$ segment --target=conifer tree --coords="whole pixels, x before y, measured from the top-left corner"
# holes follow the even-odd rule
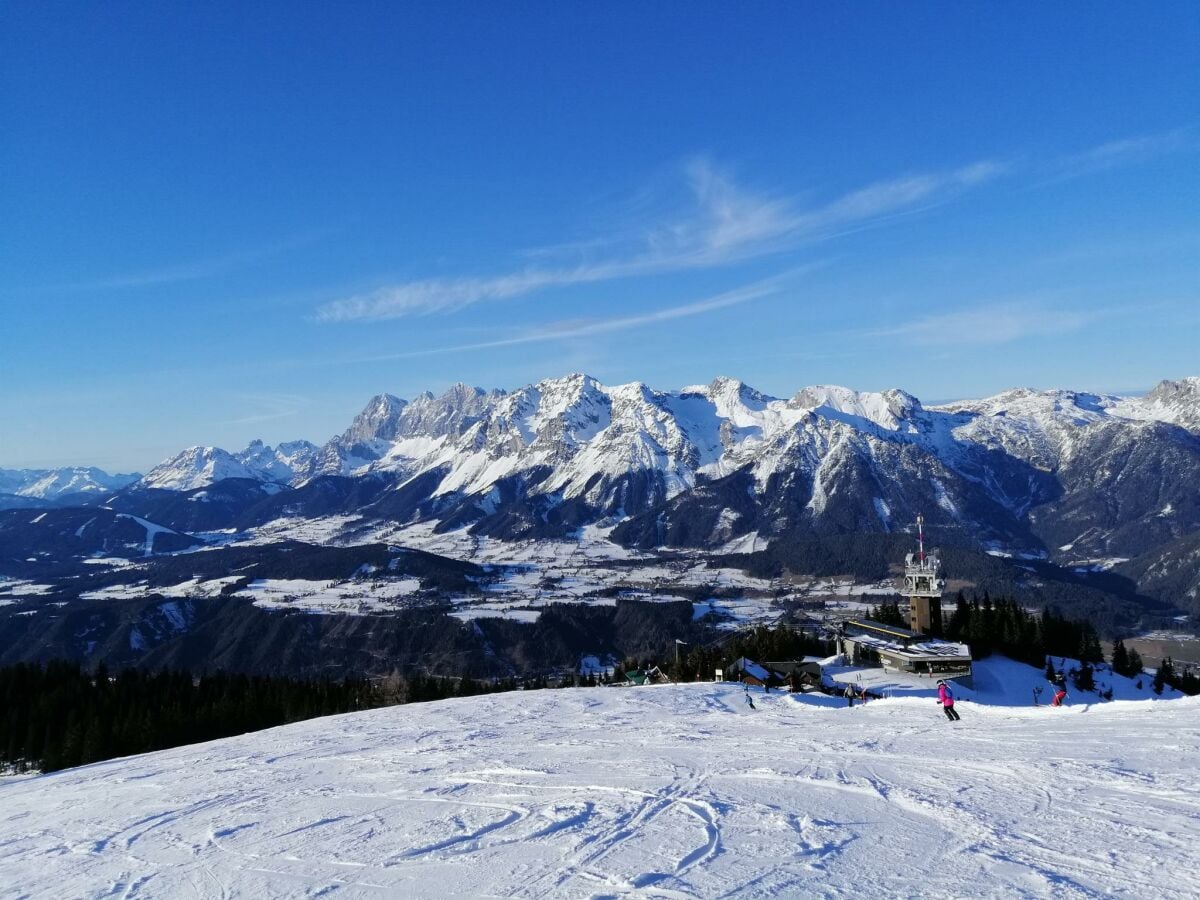
[[[1074,681],[1075,687],[1081,691],[1091,691],[1095,689],[1094,674],[1091,664],[1087,662],[1082,662]]]
[[[1142,659],[1136,649],[1130,649],[1128,652],[1128,673],[1129,677],[1135,677],[1142,674],[1144,666]]]
[[[1121,675],[1129,675],[1130,662],[1128,654],[1124,644],[1122,640],[1117,640],[1112,651],[1111,664],[1113,671]]]

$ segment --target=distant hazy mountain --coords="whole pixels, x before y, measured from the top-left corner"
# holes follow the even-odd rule
[[[39,505],[35,501],[54,501],[65,496],[79,494],[96,494],[117,490],[137,481],[140,477],[139,473],[110,475],[102,470],[92,467],[66,467],[54,469],[0,469],[0,495],[6,495],[10,498],[23,498],[34,503],[5,502],[0,498],[0,507],[24,505]]]
[[[286,442],[273,449],[257,439],[239,453],[230,453],[220,448],[197,446],[188,448],[156,466],[138,482],[139,487],[185,491],[203,487],[225,479],[238,478],[287,484],[295,480],[298,473],[310,471],[317,448],[307,441]]]

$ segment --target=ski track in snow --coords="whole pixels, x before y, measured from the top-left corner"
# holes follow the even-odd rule
[[[0,784],[0,897],[149,897],[614,897],[918,896],[1195,897],[1200,891],[1200,788],[1193,777],[1200,737],[1200,699],[1035,709],[960,704],[964,721],[951,725],[929,699],[890,699],[849,710],[779,693],[756,696],[757,712],[745,706],[740,685],[700,685],[523,692],[386,709],[302,723],[235,738]]]

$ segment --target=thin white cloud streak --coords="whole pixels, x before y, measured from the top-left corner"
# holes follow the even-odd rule
[[[774,277],[697,301],[644,313],[600,320],[564,321],[543,326],[509,338],[408,351],[384,355],[354,358],[353,362],[378,362],[470,351],[499,348],[584,337],[632,329],[704,314],[752,302],[779,293],[784,278]]]
[[[693,205],[688,215],[649,231],[636,251],[604,260],[563,267],[531,267],[498,276],[417,280],[334,301],[318,309],[317,319],[326,322],[372,321],[455,311],[482,302],[509,299],[546,289],[679,271],[717,267],[784,250],[802,240],[827,237],[869,226],[872,222],[946,200],[954,194],[997,178],[1007,170],[1005,162],[985,161],[948,171],[878,182],[846,194],[819,208],[799,212],[791,199],[755,193],[742,188],[706,160],[692,160],[685,170]]]
[[[309,402],[306,398],[294,395],[245,395],[239,399],[257,408],[255,411],[234,419],[219,422],[220,425],[244,425],[273,421],[298,415]]]
[[[569,266],[534,265],[495,276],[413,280],[330,302],[319,308],[315,317],[322,322],[373,321],[456,311],[480,303],[511,299],[547,289],[726,265],[787,250],[804,241],[827,240],[884,224],[898,217],[925,211],[1002,177],[1019,172],[1044,179],[1043,184],[1079,177],[1179,152],[1195,151],[1199,145],[1193,128],[1109,141],[1079,153],[1057,157],[1042,164],[986,159],[958,168],[880,181],[849,192],[817,208],[800,209],[792,198],[747,190],[704,158],[693,159],[682,168],[690,200],[687,213],[648,231],[637,239],[603,237],[525,252],[530,258],[543,259],[567,252],[583,254],[609,250],[610,256]]]
[[[929,315],[889,327],[865,332],[863,336],[898,338],[923,346],[1002,344],[1029,338],[1058,335],[1076,331],[1103,319],[1133,311],[1122,308],[1106,308],[1086,310],[1054,309],[1043,304],[1025,301],[996,304],[958,311]]]
[[[1200,143],[1193,128],[1181,128],[1169,131],[1114,140],[1098,145],[1080,153],[1067,155],[1056,160],[1047,167],[1050,183],[1086,176],[1125,166],[1135,165],[1153,159],[1178,153],[1194,152],[1200,148]]]
[[[151,287],[206,279],[226,274],[277,254],[308,246],[329,234],[330,230],[321,230],[265,245],[174,265],[115,276],[57,285],[61,289],[80,291],[108,290]]]

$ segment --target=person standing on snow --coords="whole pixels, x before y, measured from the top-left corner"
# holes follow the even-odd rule
[[[844,694],[848,702],[848,707],[852,708],[854,704],[855,692],[854,685],[848,684],[845,690]]]
[[[959,721],[960,717],[954,708],[954,696],[948,684],[943,679],[937,682],[938,688],[938,702],[942,706],[948,720],[953,721]]]
[[[1051,705],[1055,707],[1061,707],[1066,697],[1068,696],[1065,687],[1059,686],[1053,698]]]

